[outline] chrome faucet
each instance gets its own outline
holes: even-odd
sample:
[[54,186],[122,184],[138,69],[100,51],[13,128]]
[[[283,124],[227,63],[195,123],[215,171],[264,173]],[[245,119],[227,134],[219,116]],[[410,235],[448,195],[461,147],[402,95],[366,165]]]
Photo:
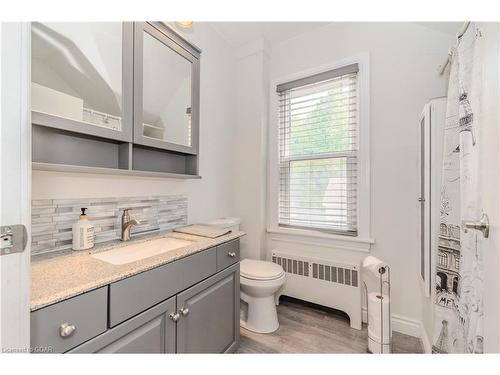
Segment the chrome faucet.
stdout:
[[126,241],[130,240],[130,231],[133,226],[141,224],[139,223],[141,222],[136,219],[130,219],[129,210],[131,209],[129,208],[123,210],[122,218],[121,223],[122,221],[121,230],[121,239],[122,241]]

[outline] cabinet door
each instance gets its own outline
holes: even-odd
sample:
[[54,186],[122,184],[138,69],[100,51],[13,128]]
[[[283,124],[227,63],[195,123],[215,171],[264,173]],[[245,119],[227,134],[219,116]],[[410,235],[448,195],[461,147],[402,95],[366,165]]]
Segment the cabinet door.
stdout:
[[[182,317],[177,321],[177,353],[219,353],[235,351],[239,344],[239,312],[240,308],[239,287],[239,263],[238,263],[181,293],[177,297],[177,307]],[[183,316],[182,311],[188,312]]]
[[133,70],[133,24],[116,22],[79,22],[75,23],[63,22],[32,22],[32,34],[32,75],[31,100],[33,124],[126,142],[132,142]]
[[176,311],[175,296],[169,299],[104,333],[72,350],[71,353],[175,353],[175,322],[170,318],[170,314]]
[[135,144],[195,155],[198,149],[199,85],[199,50],[179,37],[169,28],[161,23],[135,22],[134,49],[134,140]]

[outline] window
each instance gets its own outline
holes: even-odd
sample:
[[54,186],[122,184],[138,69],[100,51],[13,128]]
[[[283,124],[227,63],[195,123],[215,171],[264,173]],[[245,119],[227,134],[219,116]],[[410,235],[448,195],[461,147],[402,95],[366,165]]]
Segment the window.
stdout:
[[311,229],[353,236],[358,235],[358,164],[359,116],[358,63],[339,68],[278,85],[279,159],[279,197],[277,221],[280,227]]
[[448,265],[448,256],[444,253],[439,253],[438,256],[438,264],[441,266],[446,268]]

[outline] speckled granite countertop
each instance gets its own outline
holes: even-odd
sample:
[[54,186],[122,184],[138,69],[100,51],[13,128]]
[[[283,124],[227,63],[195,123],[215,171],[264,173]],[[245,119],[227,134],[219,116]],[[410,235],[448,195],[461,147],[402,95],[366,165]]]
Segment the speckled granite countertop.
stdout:
[[[245,232],[235,232],[213,239],[174,232],[165,232],[142,236],[125,243],[118,240],[97,244],[93,249],[82,251],[65,250],[33,256],[31,262],[31,312],[52,304],[142,272],[182,258],[220,244],[244,236]],[[96,259],[90,255],[112,249],[165,237],[171,237],[193,241],[193,244],[158,255],[122,265],[115,265]]]

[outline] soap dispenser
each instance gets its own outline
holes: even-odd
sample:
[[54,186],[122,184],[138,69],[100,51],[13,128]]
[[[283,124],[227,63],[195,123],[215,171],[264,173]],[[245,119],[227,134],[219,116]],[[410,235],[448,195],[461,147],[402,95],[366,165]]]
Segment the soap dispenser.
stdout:
[[72,250],[83,250],[91,248],[94,246],[94,226],[87,216],[85,212],[88,208],[81,208],[81,214],[78,221],[74,223],[72,229],[73,243]]

